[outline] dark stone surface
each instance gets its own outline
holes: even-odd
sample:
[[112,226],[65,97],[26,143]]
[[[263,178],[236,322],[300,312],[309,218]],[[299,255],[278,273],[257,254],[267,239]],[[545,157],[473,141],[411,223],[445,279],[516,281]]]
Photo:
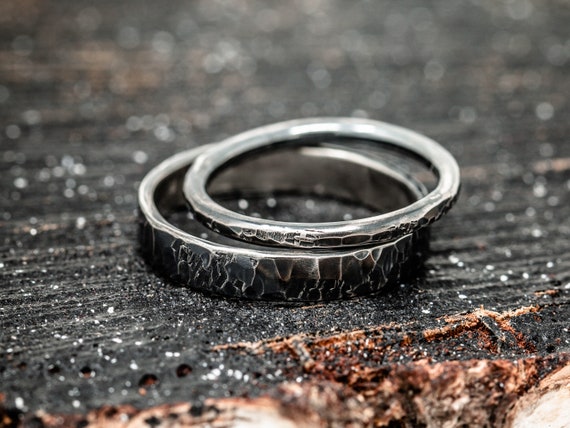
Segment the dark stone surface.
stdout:
[[[261,355],[222,345],[249,342],[267,345],[297,334],[313,359],[330,345],[317,340],[363,329],[377,345],[370,359],[351,353],[363,366],[429,360],[512,359],[569,352],[570,252],[570,153],[568,120],[570,9],[565,1],[450,1],[187,2],[2,1],[0,5],[0,246],[0,393],[5,407],[28,412],[81,412],[106,404],[127,403],[142,407],[188,400],[198,404],[207,397],[261,395],[286,380],[310,381],[314,373],[303,368],[302,358],[270,347]],[[137,249],[136,189],[145,172],[161,160],[178,151],[273,121],[316,115],[363,115],[406,126],[435,138],[454,154],[462,168],[463,194],[453,210],[432,229],[432,250],[424,276],[399,285],[380,296],[318,305],[292,307],[215,298],[164,283],[142,260]],[[179,377],[181,363],[191,368]]]

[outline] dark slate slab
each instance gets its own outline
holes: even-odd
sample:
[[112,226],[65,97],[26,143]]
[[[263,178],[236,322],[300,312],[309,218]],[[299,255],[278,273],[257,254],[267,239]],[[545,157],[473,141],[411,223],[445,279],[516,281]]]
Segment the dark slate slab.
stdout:
[[[419,361],[434,363],[549,358],[544,374],[561,365],[569,350],[570,282],[570,152],[568,119],[570,10],[564,0],[500,2],[492,1],[269,2],[33,1],[2,1],[0,11],[0,406],[29,416],[37,412],[81,414],[104,405],[130,404],[138,408],[188,401],[197,406],[209,397],[258,397],[290,381],[310,385],[326,370],[328,378],[348,386],[342,367],[392,368]],[[376,296],[316,305],[278,305],[217,298],[167,283],[140,259],[137,240],[136,189],[146,171],[171,154],[260,125],[290,118],[323,115],[366,116],[407,126],[437,139],[456,156],[462,169],[463,189],[456,207],[432,228],[432,249],[424,271]],[[355,330],[373,342],[347,360],[325,356],[327,350],[339,357],[338,346],[349,346]],[[277,346],[284,341],[299,347],[296,352]],[[318,374],[313,363],[329,361]]]

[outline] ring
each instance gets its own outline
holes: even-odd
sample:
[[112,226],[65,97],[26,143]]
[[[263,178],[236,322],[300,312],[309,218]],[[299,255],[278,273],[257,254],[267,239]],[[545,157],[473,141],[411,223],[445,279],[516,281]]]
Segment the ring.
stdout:
[[[139,208],[141,219],[140,236],[142,252],[149,262],[175,282],[206,292],[233,297],[262,300],[307,301],[333,300],[378,292],[389,282],[398,279],[401,273],[415,270],[423,246],[427,241],[428,228],[403,235],[391,242],[354,248],[328,249],[313,250],[271,247],[234,239],[211,230],[191,216],[185,215],[184,230],[166,219],[184,206],[182,187],[186,171],[200,155],[216,147],[208,145],[180,153],[164,161],[146,175],[139,188]],[[395,170],[386,175],[387,168],[380,162],[365,165],[375,170],[376,179],[400,189],[407,205],[424,196],[420,186]],[[248,169],[237,165],[229,175],[235,183],[252,183],[249,163]],[[333,149],[312,147],[309,156],[332,158],[338,155]],[[362,169],[360,162],[366,163],[367,156],[345,150],[345,158]],[[231,188],[221,183],[214,191],[223,194]],[[262,156],[257,162],[257,171],[262,170],[264,161]],[[265,169],[272,170],[270,161]]]
[[[352,118],[314,118],[289,121],[262,127],[237,135],[217,144],[197,158],[185,177],[183,189],[184,195],[196,217],[214,231],[245,241],[280,247],[301,248],[339,248],[386,243],[425,227],[440,218],[452,205],[456,199],[460,186],[459,167],[451,154],[432,139],[407,129],[378,121]],[[424,164],[437,177],[437,185],[428,193],[405,207],[355,220],[313,223],[301,222],[286,222],[252,217],[228,209],[215,202],[208,193],[207,187],[217,172],[228,164],[248,154],[271,150],[285,146],[311,145],[319,146],[332,140],[359,140],[397,151]]]

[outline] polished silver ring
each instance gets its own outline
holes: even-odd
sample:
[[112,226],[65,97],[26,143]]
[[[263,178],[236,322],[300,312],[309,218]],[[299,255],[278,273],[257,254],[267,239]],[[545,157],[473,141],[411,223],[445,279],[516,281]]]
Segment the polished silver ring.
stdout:
[[[457,196],[460,186],[460,174],[458,165],[452,155],[432,139],[405,128],[377,121],[353,118],[313,118],[288,121],[261,127],[224,140],[198,156],[186,175],[183,189],[185,197],[197,218],[213,230],[240,240],[273,246],[296,248],[341,248],[386,243],[422,228],[437,220],[451,207]],[[355,220],[316,223],[286,222],[253,217],[230,210],[215,202],[207,190],[211,177],[227,164],[245,155],[261,150],[273,150],[281,146],[318,145],[335,140],[345,139],[362,140],[397,150],[420,161],[433,171],[437,179],[437,186],[426,195],[404,207],[393,211]]]
[[[175,282],[203,291],[226,296],[260,300],[305,301],[332,300],[379,292],[389,281],[399,280],[401,272],[416,272],[419,260],[418,253],[427,241],[427,229],[402,235],[392,242],[352,248],[311,250],[271,247],[234,239],[215,232],[187,214],[182,194],[183,176],[199,155],[217,146],[210,145],[183,152],[166,160],[150,171],[142,181],[138,192],[141,221],[140,238],[142,252],[150,263]],[[389,171],[379,162],[367,166],[375,169],[380,181],[385,177],[384,186],[397,186],[410,204],[423,196],[422,186],[397,171]],[[250,169],[259,170],[265,161],[262,157],[259,164],[249,164],[247,168],[236,166],[236,170],[228,175],[232,183],[241,185],[256,184],[251,178]],[[345,155],[346,160],[362,168],[368,157],[348,151]],[[333,148],[311,148],[311,155],[319,157],[333,157],[339,154]],[[175,225],[170,218],[175,211],[183,211],[185,222],[183,226]],[[213,193],[223,193],[232,188],[220,183]]]

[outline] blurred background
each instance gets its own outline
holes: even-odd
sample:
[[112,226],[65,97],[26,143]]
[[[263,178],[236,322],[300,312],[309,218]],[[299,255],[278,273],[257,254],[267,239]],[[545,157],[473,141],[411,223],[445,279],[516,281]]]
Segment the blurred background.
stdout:
[[[159,159],[182,148],[211,141],[262,124],[290,118],[323,115],[365,116],[398,123],[439,137],[458,154],[469,150],[468,162],[479,163],[489,151],[509,163],[547,155],[554,149],[546,130],[552,118],[565,113],[568,84],[566,77],[570,55],[567,2],[559,1],[504,0],[410,1],[395,2],[320,0],[278,2],[232,1],[112,2],[64,1],[50,2],[27,0],[1,2],[0,19],[2,46],[0,99],[4,161],[23,165],[21,152],[33,145],[36,161],[42,163],[55,145],[66,150],[66,163],[100,164],[109,153],[136,154],[135,165]],[[86,157],[83,144],[97,144],[100,149]],[[116,179],[130,171],[109,168],[110,176]],[[42,166],[61,165],[61,155]],[[465,141],[468,134],[477,133],[476,143]],[[32,183],[38,177],[14,173]]]

